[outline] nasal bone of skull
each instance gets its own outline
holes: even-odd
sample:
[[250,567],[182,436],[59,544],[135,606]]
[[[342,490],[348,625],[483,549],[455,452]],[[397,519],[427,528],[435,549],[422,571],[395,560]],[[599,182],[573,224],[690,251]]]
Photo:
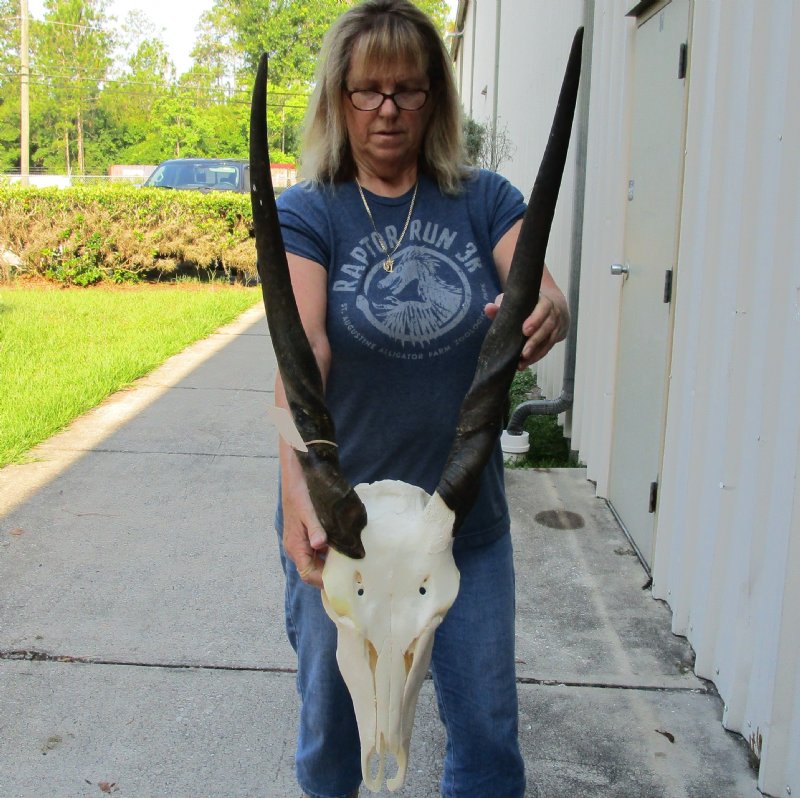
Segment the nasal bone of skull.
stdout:
[[[383,777],[385,754],[394,755],[398,772],[386,782],[391,791],[403,784],[418,694],[430,664],[434,633],[457,596],[459,577],[452,555],[452,532],[454,515],[436,495],[432,498],[421,489],[398,482],[386,481],[355,487],[367,510],[369,521],[361,535],[366,557],[357,561],[331,550],[323,572],[323,605],[338,628],[337,661],[352,698],[361,740],[363,780],[370,789],[379,790]],[[378,756],[377,773],[371,774],[369,764],[374,753]]]
[[[403,645],[397,646],[391,636],[385,643],[376,663],[375,672],[376,739],[370,747],[378,753],[380,760],[376,783],[370,789],[380,789],[380,775],[384,768],[386,755],[390,754],[395,758],[397,773],[386,782],[390,792],[402,786],[405,776],[417,701],[421,687],[427,673],[431,658],[433,635],[439,624],[437,619],[414,639],[410,646]],[[364,774],[369,766],[368,756],[364,763]]]

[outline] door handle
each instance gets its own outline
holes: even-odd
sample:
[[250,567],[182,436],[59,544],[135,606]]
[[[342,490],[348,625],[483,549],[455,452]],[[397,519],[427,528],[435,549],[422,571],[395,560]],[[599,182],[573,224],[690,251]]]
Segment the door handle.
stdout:
[[616,263],[612,263],[610,267],[610,271],[612,275],[617,276],[622,276],[626,279],[629,275],[629,266],[626,264]]

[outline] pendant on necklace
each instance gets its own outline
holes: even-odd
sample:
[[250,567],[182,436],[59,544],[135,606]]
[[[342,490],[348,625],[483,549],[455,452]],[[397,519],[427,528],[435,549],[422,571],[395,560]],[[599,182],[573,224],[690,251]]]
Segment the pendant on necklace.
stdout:
[[388,273],[391,273],[393,270],[393,265],[394,261],[391,256],[387,256],[383,266],[384,270]]

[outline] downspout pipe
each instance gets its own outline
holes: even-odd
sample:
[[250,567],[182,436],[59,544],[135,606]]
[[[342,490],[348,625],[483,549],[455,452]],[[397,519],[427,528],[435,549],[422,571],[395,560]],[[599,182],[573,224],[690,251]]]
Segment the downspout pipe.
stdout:
[[529,448],[527,434],[523,430],[524,421],[531,415],[557,415],[572,408],[574,396],[582,246],[586,176],[586,154],[587,148],[589,104],[591,81],[591,61],[593,37],[594,0],[586,0],[584,7],[584,26],[585,30],[581,85],[576,114],[576,173],[573,203],[573,221],[570,254],[569,288],[567,297],[571,321],[565,345],[564,373],[561,394],[556,399],[540,399],[523,402],[514,409],[501,439],[504,454],[515,456],[523,455]]
[[500,64],[501,32],[502,11],[501,0],[496,0],[494,64],[492,102],[492,113],[490,149],[490,155],[491,167],[494,171],[498,168],[497,159],[497,142],[498,120],[499,92]]
[[[518,405],[511,414],[506,430],[507,435],[522,435],[523,425],[529,415],[557,415],[573,408],[577,339],[577,322],[579,302],[579,290],[581,266],[580,251],[580,242],[582,238],[582,201],[580,213],[576,207],[571,257],[568,297],[568,304],[571,321],[565,344],[564,376],[560,395],[554,399],[540,399],[525,401]],[[583,195],[584,180],[580,177],[580,193],[576,185],[576,205],[578,192]],[[578,255],[574,254],[577,247]]]

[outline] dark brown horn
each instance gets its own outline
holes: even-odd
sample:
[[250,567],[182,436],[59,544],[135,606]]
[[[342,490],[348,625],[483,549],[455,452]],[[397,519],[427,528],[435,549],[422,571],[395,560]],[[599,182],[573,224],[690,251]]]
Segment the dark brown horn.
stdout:
[[566,159],[576,103],[581,63],[583,28],[579,28],[574,38],[548,142],[532,192],[512,261],[502,304],[483,343],[472,384],[462,404],[453,447],[436,491],[456,514],[456,532],[475,500],[481,473],[493,450],[502,427],[502,412],[525,340],[521,331],[523,322],[536,305],[543,272],[546,249]]
[[321,374],[312,350],[304,331],[292,289],[290,275],[279,224],[271,175],[267,140],[266,107],[268,59],[265,53],[260,60],[253,92],[250,125],[251,196],[257,253],[257,265],[270,333],[289,406],[296,426],[304,441],[320,441],[309,446],[307,453],[297,452],[315,510],[333,548],[350,557],[361,558],[365,555],[360,535],[367,519],[364,505],[340,471],[333,421],[325,404]]

